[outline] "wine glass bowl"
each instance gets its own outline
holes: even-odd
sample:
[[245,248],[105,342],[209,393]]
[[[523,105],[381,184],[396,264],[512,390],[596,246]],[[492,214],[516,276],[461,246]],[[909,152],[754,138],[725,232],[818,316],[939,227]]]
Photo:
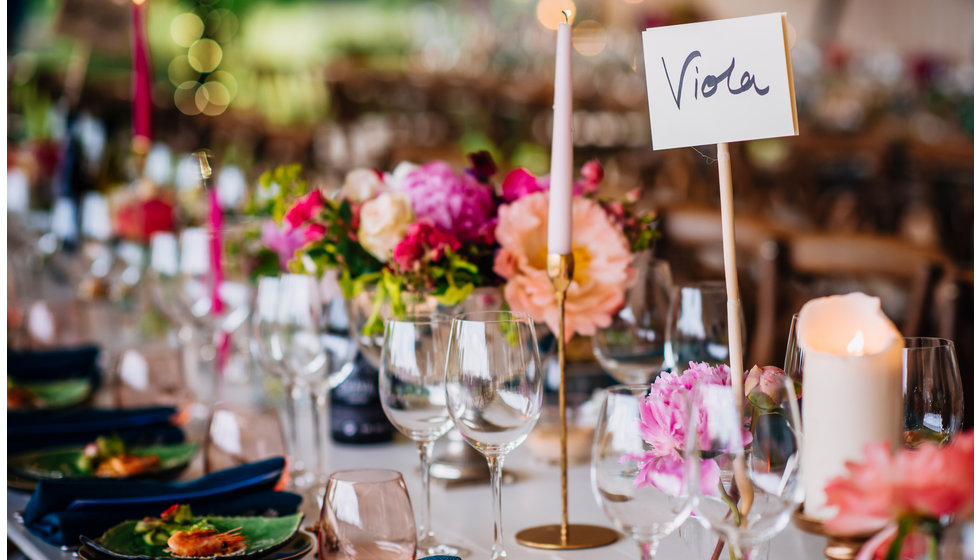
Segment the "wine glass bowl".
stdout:
[[605,389],[592,450],[591,479],[593,494],[603,512],[620,530],[629,535],[640,545],[643,560],[652,560],[660,540],[680,526],[689,515],[691,507],[691,498],[683,484],[678,484],[674,493],[650,484],[641,484],[644,454],[652,448],[644,439],[641,429],[643,403],[650,391],[650,384],[615,385]]
[[[416,556],[416,529],[412,507],[404,480],[399,472],[386,469],[358,469],[335,472],[329,477],[323,507],[321,511],[321,527],[329,526],[333,529],[341,552],[347,560],[413,560]],[[320,558],[330,558],[329,546],[321,540],[320,547]]]
[[921,337],[906,337],[903,352],[903,388],[905,407],[905,439],[907,445],[914,447],[924,441],[946,442],[962,428],[964,420],[964,401],[963,388],[953,343],[949,339]]
[[[727,296],[725,284],[719,281],[705,281],[675,287],[668,319],[668,331],[666,356],[665,360],[671,369],[684,369],[689,362],[706,362],[714,365],[727,362],[729,358]],[[744,332],[744,316],[740,318]],[[743,354],[745,349],[745,343],[743,339]]]
[[667,317],[671,299],[672,283],[669,264],[665,261],[651,258],[646,252],[635,263],[639,276],[634,284],[625,294],[625,304],[612,319],[608,327],[598,329],[593,338],[593,352],[601,367],[621,383],[642,383],[651,381],[659,372],[664,363],[664,356],[667,333]]

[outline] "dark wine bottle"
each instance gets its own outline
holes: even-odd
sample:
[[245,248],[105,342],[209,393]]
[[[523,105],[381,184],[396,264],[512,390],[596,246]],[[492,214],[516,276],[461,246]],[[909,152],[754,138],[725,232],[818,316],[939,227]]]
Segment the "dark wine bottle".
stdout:
[[379,443],[391,441],[394,435],[394,428],[385,415],[379,395],[378,372],[364,357],[362,353],[358,352],[350,375],[331,392],[330,411],[330,422],[331,436],[336,442],[353,444],[372,443]]

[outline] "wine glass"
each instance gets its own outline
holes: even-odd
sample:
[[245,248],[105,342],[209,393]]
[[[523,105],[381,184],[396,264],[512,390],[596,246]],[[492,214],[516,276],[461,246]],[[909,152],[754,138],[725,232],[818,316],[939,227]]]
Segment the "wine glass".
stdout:
[[742,397],[736,398],[730,386],[700,382],[690,391],[687,407],[685,468],[688,490],[695,496],[694,511],[703,522],[725,539],[734,557],[744,560],[755,560],[758,546],[767,542],[787,525],[792,514],[803,500],[803,484],[800,476],[801,424],[796,392],[789,377],[772,386],[767,385],[764,393],[754,396],[751,403]]
[[461,548],[439,543],[432,530],[430,507],[430,477],[429,472],[434,442],[448,432],[453,424],[446,405],[446,358],[451,320],[448,316],[435,314],[416,314],[386,320],[379,373],[379,387],[383,411],[394,426],[418,444],[424,501],[418,531],[418,550],[425,555],[447,555],[460,556]]
[[117,408],[135,408],[139,407],[168,405],[180,408],[189,402],[190,396],[184,380],[179,350],[166,342],[145,342],[128,348],[119,354],[111,368],[114,380],[113,402]]
[[646,452],[652,448],[644,439],[641,430],[641,412],[650,389],[650,384],[614,385],[604,390],[592,451],[591,478],[593,493],[604,514],[622,531],[628,534],[639,544],[642,560],[652,560],[662,539],[680,526],[691,512],[691,497],[682,482],[669,489],[664,485],[640,484]]
[[608,327],[598,329],[593,339],[593,352],[600,365],[620,383],[639,383],[650,382],[659,372],[663,364],[667,329],[667,316],[671,298],[672,284],[670,268],[666,261],[654,259],[645,253],[639,257],[636,268],[640,273],[635,283],[625,294],[625,305],[613,318]]
[[[414,560],[416,553],[416,531],[413,511],[405,483],[399,472],[387,469],[357,469],[336,472],[329,476],[320,522],[321,537],[328,527],[332,528],[344,557],[349,560]],[[319,538],[320,558],[329,558],[331,553],[328,539]]]
[[[268,340],[268,353],[287,385],[292,407],[292,437],[295,442],[296,462],[295,484],[301,488],[309,487],[324,474],[327,407],[329,390],[342,382],[352,372],[353,344],[337,344],[334,336],[328,340],[324,338],[329,330],[332,302],[325,298],[319,280],[311,275],[287,273],[279,277],[274,307],[269,308],[268,299],[260,303],[259,326],[264,340]],[[270,326],[267,319],[271,313],[275,318]]]
[[289,457],[277,413],[271,410],[242,403],[223,402],[216,405],[207,428],[204,445],[204,472],[209,473],[273,457]]
[[500,485],[504,457],[525,440],[537,421],[541,409],[543,394],[543,376],[533,322],[529,314],[509,311],[486,311],[455,315],[452,323],[446,367],[446,382],[447,402],[452,419],[466,441],[486,457],[490,471],[494,517],[491,560],[507,557],[502,540]]
[[903,352],[903,382],[905,409],[905,441],[908,446],[915,447],[924,441],[930,440],[945,443],[962,427],[964,419],[964,394],[954,346],[949,339],[921,337],[906,337]]
[[[716,281],[704,281],[680,286],[675,288],[668,320],[667,349],[665,353],[666,366],[673,370],[683,370],[689,362],[707,362],[713,365],[727,362],[729,354],[728,332],[727,294],[724,282]],[[742,318],[742,332],[744,332],[744,318]],[[743,354],[746,346],[743,338]]]

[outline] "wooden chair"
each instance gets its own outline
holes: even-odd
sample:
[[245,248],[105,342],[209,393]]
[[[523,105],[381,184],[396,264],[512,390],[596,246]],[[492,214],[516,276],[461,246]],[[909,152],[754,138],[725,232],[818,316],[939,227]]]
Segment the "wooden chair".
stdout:
[[[748,351],[745,362],[747,368],[754,363],[782,365],[783,349],[778,340],[785,344],[785,336],[776,334],[776,319],[780,257],[783,251],[782,232],[760,220],[737,215],[735,219],[735,241],[741,301],[746,320]],[[662,236],[657,245],[656,254],[670,262],[676,282],[724,278],[721,220],[719,210],[703,207],[684,206],[662,209],[660,221]]]
[[941,252],[913,246],[897,238],[868,234],[801,234],[792,236],[788,243],[787,264],[790,287],[797,290],[798,309],[808,298],[858,290],[881,297],[884,309],[905,336],[938,335],[950,319],[943,317],[952,307],[943,301],[938,287],[945,284],[954,273],[950,260]]

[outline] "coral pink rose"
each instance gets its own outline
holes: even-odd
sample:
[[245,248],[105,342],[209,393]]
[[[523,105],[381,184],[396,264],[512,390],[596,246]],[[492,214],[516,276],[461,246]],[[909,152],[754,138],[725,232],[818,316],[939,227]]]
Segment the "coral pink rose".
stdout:
[[[634,280],[635,272],[631,266],[632,258],[626,237],[610,221],[600,205],[590,199],[574,198],[573,203],[573,250],[575,257],[575,273],[566,298],[566,338],[574,334],[593,335],[598,327],[608,326],[614,313],[623,305],[625,292]],[[530,313],[535,320],[547,323],[553,332],[557,332],[557,307],[552,286],[546,272],[548,193],[539,192],[530,194],[511,204],[500,207],[496,236],[501,248],[496,257],[494,271],[506,280],[505,297],[511,308]]]

